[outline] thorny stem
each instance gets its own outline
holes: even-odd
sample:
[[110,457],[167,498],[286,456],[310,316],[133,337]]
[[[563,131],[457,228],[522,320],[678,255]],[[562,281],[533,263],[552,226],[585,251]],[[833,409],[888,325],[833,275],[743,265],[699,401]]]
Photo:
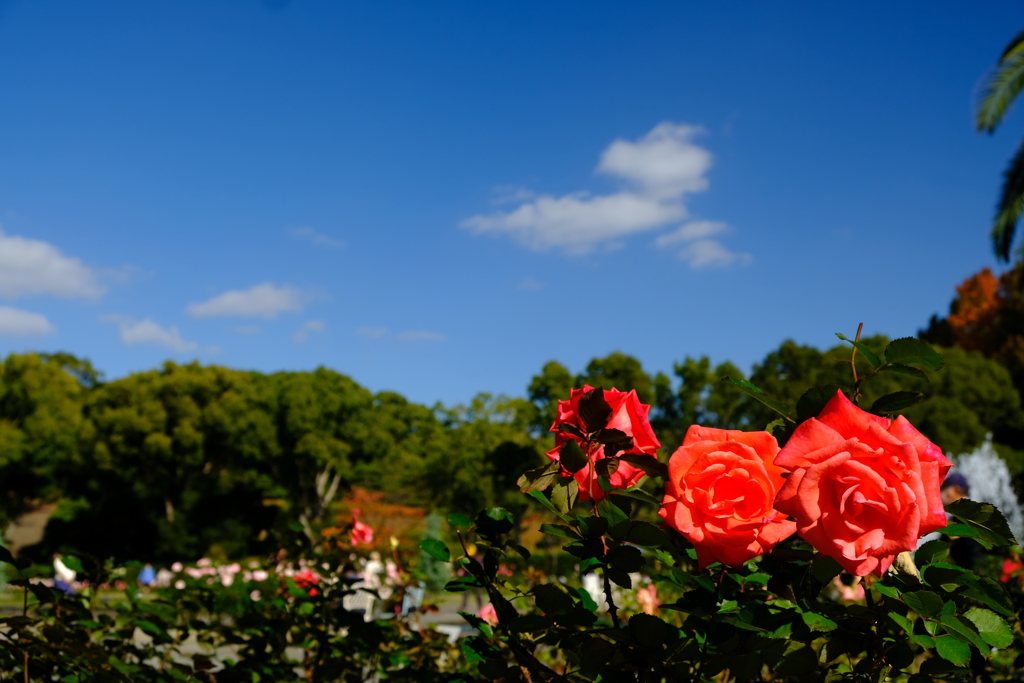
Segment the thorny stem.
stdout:
[[[496,609],[499,625],[509,638],[509,648],[512,652],[526,681],[530,683],[534,680],[547,680],[556,675],[549,668],[539,662],[526,648],[519,639],[518,635],[511,631],[500,613]],[[500,594],[490,581],[484,581],[484,587],[492,604],[497,604],[497,598],[501,598]],[[475,562],[470,556],[467,545],[461,531],[457,530],[457,534],[465,555],[470,561]]]
[[613,600],[610,578],[609,577],[606,570],[603,570],[604,587],[606,599],[608,603],[608,612],[612,619],[613,625],[617,628],[620,626],[617,614],[618,609]]

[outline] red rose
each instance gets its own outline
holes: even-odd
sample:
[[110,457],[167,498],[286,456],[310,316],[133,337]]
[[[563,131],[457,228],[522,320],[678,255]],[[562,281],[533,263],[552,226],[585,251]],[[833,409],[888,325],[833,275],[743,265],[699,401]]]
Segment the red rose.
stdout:
[[695,425],[690,427],[682,445],[671,457],[665,495],[659,515],[695,545],[700,569],[716,561],[735,566],[772,549],[775,544],[795,533],[796,524],[774,508],[775,495],[785,482],[782,469],[772,463],[779,450],[776,439],[767,432],[748,432],[708,428]]
[[894,421],[867,413],[855,406],[839,391],[818,416],[800,425],[775,460],[775,464],[792,471],[777,499],[776,508],[795,517],[799,534],[821,552],[835,558],[847,571],[860,577],[871,573],[882,576],[899,552],[914,550],[919,537],[946,525],[939,488],[952,463],[902,416]]
[[[613,388],[604,391],[604,398],[613,411],[605,428],[619,430],[633,439],[633,448],[621,452],[654,456],[660,444],[648,421],[649,406],[640,402],[635,391],[623,392]],[[560,448],[569,440],[576,440],[586,453],[589,449],[582,438],[559,430],[560,425],[569,425],[584,433],[588,430],[579,414],[580,399],[594,388],[585,385],[582,389],[572,389],[569,400],[558,402],[558,415],[550,430],[557,433],[555,447],[546,454],[552,460],[560,460]],[[594,464],[605,457],[603,444],[593,443],[589,448],[590,465],[576,472],[574,476],[579,486],[579,497],[584,500],[601,500],[605,495],[598,485]],[[643,477],[644,471],[621,460],[610,479],[613,488],[627,488],[637,483]]]

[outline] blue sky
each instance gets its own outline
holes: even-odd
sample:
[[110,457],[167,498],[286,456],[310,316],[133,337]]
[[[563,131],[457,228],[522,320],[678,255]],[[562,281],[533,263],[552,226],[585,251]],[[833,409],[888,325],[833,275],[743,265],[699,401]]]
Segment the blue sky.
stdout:
[[1002,170],[1024,131],[1024,118],[1015,113],[993,137],[975,133],[971,118],[979,85],[1006,42],[1024,26],[1023,3],[655,3],[147,2],[0,1],[0,353],[65,350],[89,358],[112,379],[172,359],[267,371],[331,366],[374,390],[394,389],[417,401],[455,404],[483,391],[521,395],[531,376],[552,358],[579,372],[590,358],[618,350],[637,356],[649,371],[666,371],[688,354],[749,367],[786,338],[823,347],[864,320],[868,333],[911,335],[935,312],[944,313],[959,281],[993,261],[986,235]]

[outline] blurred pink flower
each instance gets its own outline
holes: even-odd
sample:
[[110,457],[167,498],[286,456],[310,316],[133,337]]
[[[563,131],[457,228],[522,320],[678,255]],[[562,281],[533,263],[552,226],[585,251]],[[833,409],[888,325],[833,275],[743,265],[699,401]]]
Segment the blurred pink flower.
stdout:
[[357,546],[361,543],[368,545],[372,543],[374,539],[374,531],[370,526],[360,521],[359,517],[362,512],[358,509],[353,509],[353,526],[351,534],[351,541],[353,546]]
[[183,568],[183,564],[180,562],[174,562],[171,566],[171,570],[176,573],[177,573],[181,572]]
[[477,616],[492,626],[498,625],[498,617],[495,609],[492,603],[489,603],[480,608]]
[[259,590],[253,590],[249,595],[250,599],[255,602],[256,601],[260,601],[261,598],[261,594]]
[[269,576],[267,572],[263,570],[255,570],[252,575],[254,580],[258,582],[265,581]]
[[863,584],[859,581],[854,585],[849,586],[843,583],[838,575],[833,580],[833,585],[839,593],[841,599],[848,602],[865,601],[865,594]]
[[186,585],[185,581],[179,579],[175,582],[174,587],[179,590],[183,590],[186,586]]
[[657,593],[655,585],[651,584],[637,590],[637,598],[642,610],[647,614],[652,615],[656,614],[660,605],[660,602],[657,597]]
[[211,561],[207,558],[202,558],[196,563],[200,567],[208,567],[211,565]]

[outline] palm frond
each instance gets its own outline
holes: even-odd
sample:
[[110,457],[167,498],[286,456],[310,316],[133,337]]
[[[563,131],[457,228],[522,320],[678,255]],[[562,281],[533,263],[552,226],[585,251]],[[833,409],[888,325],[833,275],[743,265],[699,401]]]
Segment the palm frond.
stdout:
[[1004,63],[1011,58],[1024,51],[1024,30],[1015,36],[1007,46],[1001,56],[1000,55],[999,63]]
[[976,117],[976,125],[979,130],[991,133],[1001,122],[1010,106],[1024,87],[1024,43],[1022,43],[1020,52],[1014,55],[1007,61],[997,67],[987,81],[982,91],[982,96]]
[[994,250],[997,258],[1005,262],[1009,261],[1010,251],[1014,238],[1018,221],[1024,209],[1024,143],[1022,143],[1004,174],[1004,179],[1001,196],[991,234]]

